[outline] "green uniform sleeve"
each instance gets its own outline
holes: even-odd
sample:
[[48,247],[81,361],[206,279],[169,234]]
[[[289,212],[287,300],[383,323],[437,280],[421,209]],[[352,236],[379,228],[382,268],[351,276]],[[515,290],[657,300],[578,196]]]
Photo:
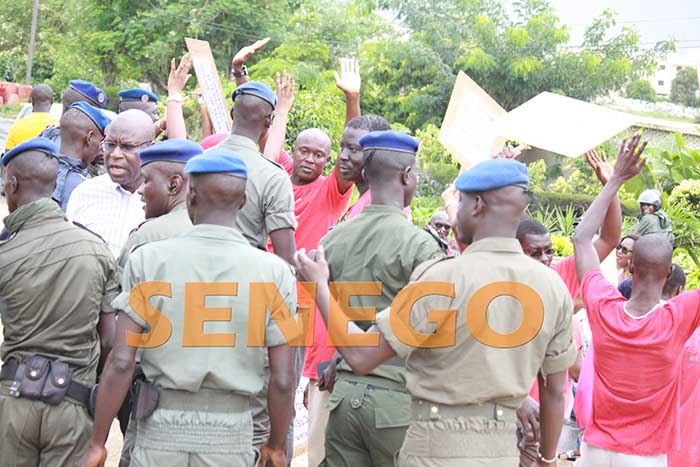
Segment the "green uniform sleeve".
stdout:
[[541,369],[544,376],[555,373],[566,371],[576,361],[577,351],[573,338],[573,307],[570,296],[564,287],[562,287],[560,308],[556,325],[553,336],[548,345],[545,353],[545,357]]
[[635,229],[634,233],[638,235],[642,236],[655,233],[659,231],[658,222],[655,222],[655,219],[653,215],[645,215],[640,220]]
[[[270,310],[272,314],[277,310],[283,311],[288,310],[296,320],[297,310],[297,292],[295,279],[286,263],[281,266],[281,273],[276,285],[277,285],[279,293],[277,300],[282,299],[273,304]],[[288,343],[285,337],[282,333],[278,325],[272,317],[268,314],[265,335],[265,345],[268,347],[274,347]]]
[[150,333],[151,329],[147,322],[133,309],[129,303],[129,297],[134,286],[142,282],[143,274],[139,265],[141,264],[140,257],[141,256],[138,252],[134,252],[129,258],[125,266],[121,279],[121,291],[112,303],[112,307],[116,310],[120,310],[124,312],[140,326]]
[[115,262],[110,255],[107,260],[105,275],[105,282],[101,302],[100,309],[102,313],[112,313],[116,311],[112,304],[120,292],[119,275]]
[[276,230],[289,228],[296,229],[296,220],[294,210],[294,201],[292,185],[290,178],[284,171],[280,170],[275,175],[265,187],[264,195],[264,216],[265,228],[268,233]]

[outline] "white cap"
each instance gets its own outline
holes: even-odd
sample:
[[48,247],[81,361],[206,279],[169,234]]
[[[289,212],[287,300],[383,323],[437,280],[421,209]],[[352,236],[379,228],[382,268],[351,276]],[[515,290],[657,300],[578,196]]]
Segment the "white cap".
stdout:
[[647,189],[641,193],[638,199],[638,203],[650,204],[660,208],[662,204],[662,198],[660,192],[654,189]]

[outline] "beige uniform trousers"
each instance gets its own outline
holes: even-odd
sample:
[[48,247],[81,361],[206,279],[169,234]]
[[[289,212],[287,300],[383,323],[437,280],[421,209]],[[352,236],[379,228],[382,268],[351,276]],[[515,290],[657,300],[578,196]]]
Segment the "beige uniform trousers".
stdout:
[[308,405],[308,467],[317,467],[325,457],[325,433],[328,422],[330,412],[327,407],[330,393],[327,391],[320,391],[318,387],[318,380],[312,379],[309,382]]
[[396,467],[517,467],[519,462],[519,453],[516,441],[516,422],[491,420],[481,417],[459,417],[430,421],[413,420],[409,427],[402,447],[397,458]]

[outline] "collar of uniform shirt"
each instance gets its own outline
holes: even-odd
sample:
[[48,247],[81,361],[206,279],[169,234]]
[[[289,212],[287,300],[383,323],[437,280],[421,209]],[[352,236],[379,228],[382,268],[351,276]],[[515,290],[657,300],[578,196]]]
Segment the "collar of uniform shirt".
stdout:
[[467,254],[481,252],[501,252],[523,254],[523,251],[521,246],[517,239],[513,238],[499,237],[489,237],[476,241],[464,250],[463,254]]
[[222,142],[222,144],[232,146],[237,146],[246,148],[254,151],[259,152],[259,148],[257,144],[252,140],[250,138],[239,135],[235,135],[231,134],[227,139]]
[[242,244],[249,245],[248,241],[245,238],[236,228],[212,224],[197,224],[185,234],[199,237],[216,239],[221,240],[221,239],[238,242]]

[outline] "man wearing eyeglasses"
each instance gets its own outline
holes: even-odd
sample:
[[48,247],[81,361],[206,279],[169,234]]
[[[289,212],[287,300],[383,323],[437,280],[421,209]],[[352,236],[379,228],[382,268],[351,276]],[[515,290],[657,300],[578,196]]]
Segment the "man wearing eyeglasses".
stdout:
[[66,213],[69,219],[82,225],[102,237],[115,258],[118,256],[131,231],[145,220],[143,205],[137,191],[142,182],[142,176],[138,151],[152,144],[154,137],[154,131],[151,118],[142,111],[133,109],[120,113],[107,128],[102,147],[105,157],[106,174],[88,180],[80,185],[74,190],[68,203]]

